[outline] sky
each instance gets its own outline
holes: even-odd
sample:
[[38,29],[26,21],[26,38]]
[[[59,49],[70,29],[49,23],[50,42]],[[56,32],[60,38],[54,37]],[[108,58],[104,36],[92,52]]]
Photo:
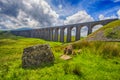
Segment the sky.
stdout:
[[27,28],[32,28],[49,27],[63,25],[79,23],[86,22],[102,20],[106,19],[119,18],[120,20],[120,0],[0,0],[0,29],[10,29]]

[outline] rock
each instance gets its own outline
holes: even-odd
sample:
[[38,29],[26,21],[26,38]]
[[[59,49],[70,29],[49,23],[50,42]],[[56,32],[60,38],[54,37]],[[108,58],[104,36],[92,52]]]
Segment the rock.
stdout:
[[64,60],[68,60],[72,58],[71,56],[67,55],[62,55],[60,58]]
[[64,54],[70,55],[74,52],[73,51],[72,45],[68,45],[64,50]]
[[40,44],[42,45],[38,45],[30,47],[24,49],[22,57],[22,66],[23,68],[34,67],[42,66],[44,64],[49,64],[54,62],[54,56],[52,51],[51,50],[49,45],[45,44]]

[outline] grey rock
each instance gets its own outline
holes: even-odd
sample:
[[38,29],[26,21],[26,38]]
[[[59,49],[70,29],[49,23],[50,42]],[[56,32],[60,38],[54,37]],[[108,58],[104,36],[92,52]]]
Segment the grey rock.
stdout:
[[23,52],[22,59],[22,66],[23,68],[34,67],[38,67],[44,65],[42,64],[46,65],[44,64],[49,64],[54,63],[54,56],[52,51],[51,50],[49,45],[47,44],[40,44],[42,45],[38,45],[25,48]]

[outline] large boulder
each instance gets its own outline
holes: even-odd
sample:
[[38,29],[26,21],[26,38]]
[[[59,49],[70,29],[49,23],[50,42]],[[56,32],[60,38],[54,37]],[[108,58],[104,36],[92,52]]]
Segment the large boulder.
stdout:
[[54,56],[51,50],[49,45],[45,44],[40,44],[42,45],[38,45],[30,47],[25,48],[23,52],[22,59],[22,66],[23,68],[32,67],[36,67],[41,66],[47,64],[53,63],[54,61]]

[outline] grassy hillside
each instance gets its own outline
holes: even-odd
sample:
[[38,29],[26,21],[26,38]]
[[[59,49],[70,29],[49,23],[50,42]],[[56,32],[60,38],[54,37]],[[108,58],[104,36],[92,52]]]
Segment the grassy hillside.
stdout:
[[90,40],[99,40],[106,41],[104,40],[109,41],[120,41],[120,20],[115,20],[117,21],[114,21],[104,26],[98,30],[93,33],[89,35],[87,39]]
[[[9,33],[10,32],[5,33],[1,32],[3,33],[0,33],[0,80],[120,80],[120,75],[119,77],[120,71],[120,42],[92,42],[82,41],[71,43],[72,44],[77,55],[71,57],[74,57],[70,60],[66,61],[60,59],[60,55],[64,54],[63,53],[63,48],[68,44],[64,44],[57,42],[53,42],[45,41],[41,39],[31,38],[26,38],[17,36],[17,37]],[[50,44],[52,50],[55,56],[55,61],[53,66],[47,66],[43,68],[23,69],[21,66],[21,58],[23,50],[26,47],[38,44],[45,44],[43,43]],[[80,54],[76,51],[80,50],[78,49],[82,49],[82,51]]]

